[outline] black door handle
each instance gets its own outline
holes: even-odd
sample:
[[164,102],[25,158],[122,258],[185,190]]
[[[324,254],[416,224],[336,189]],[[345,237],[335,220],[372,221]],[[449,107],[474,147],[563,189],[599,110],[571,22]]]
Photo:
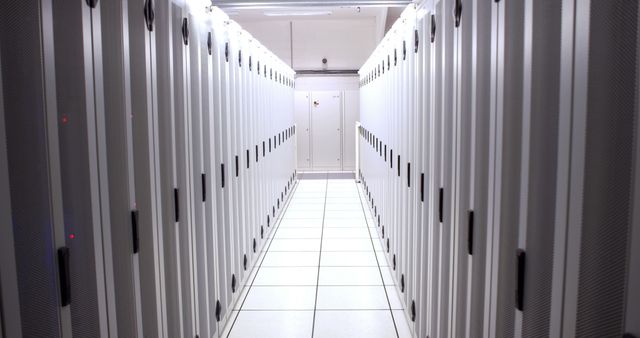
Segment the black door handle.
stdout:
[[144,13],[145,21],[147,28],[149,31],[153,31],[153,24],[155,16],[153,8],[153,1],[151,0],[146,0],[144,6]]

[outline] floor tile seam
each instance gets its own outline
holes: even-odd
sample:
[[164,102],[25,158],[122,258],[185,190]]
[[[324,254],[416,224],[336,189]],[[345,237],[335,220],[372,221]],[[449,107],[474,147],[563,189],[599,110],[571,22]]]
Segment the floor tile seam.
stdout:
[[[234,327],[238,317],[247,298],[255,280],[259,272],[262,267],[262,264],[268,252],[268,248],[267,251],[261,250],[260,253],[262,257],[255,273],[252,279],[251,284],[248,285],[249,288],[245,294],[237,314],[232,323],[227,334],[226,338],[230,338],[229,337]],[[292,200],[295,198],[295,194],[299,185],[297,181],[295,181],[291,194],[283,208],[282,217],[279,217],[276,225],[275,226],[274,233],[277,232],[282,221]],[[268,247],[269,247],[274,239],[267,237],[267,240],[269,240]],[[247,287],[247,285],[244,286]]]
[[318,262],[318,271],[316,277],[316,290],[314,306],[313,320],[312,325],[311,338],[313,338],[315,330],[315,326],[316,310],[318,302],[319,280],[322,255],[322,249],[324,230],[324,223],[325,219],[324,218],[326,210],[327,200],[327,191],[329,182],[327,173],[325,184],[324,198],[324,202],[322,222],[321,232],[320,247]]
[[315,286],[320,287],[360,287],[364,286],[369,287],[378,287],[395,286],[395,284],[317,284],[319,285],[313,284],[255,284],[251,286],[254,287],[307,287],[307,286],[311,287]]
[[[343,311],[347,312],[368,311],[374,311],[387,312],[389,309],[369,308],[350,308],[346,309],[336,308],[328,308],[326,309],[319,309],[316,311],[322,312],[326,312],[333,311],[338,312]],[[241,311],[254,312],[312,312],[314,309],[244,309]],[[232,310],[235,312],[241,312],[238,310]],[[399,310],[393,310],[398,312]]]
[[[386,283],[384,286],[384,290],[388,305],[391,317],[397,337],[399,338],[399,333],[398,329],[393,312],[393,311],[387,290]],[[367,214],[364,206],[362,196],[359,188],[358,191],[363,214],[368,227],[370,221],[366,218]],[[383,280],[384,285],[384,279],[381,267],[379,263],[378,257],[376,254],[376,261],[378,265],[380,276]],[[370,236],[371,243],[375,251],[377,251],[375,247],[374,241],[371,235]],[[354,179],[354,183],[356,186],[358,188],[356,181]]]

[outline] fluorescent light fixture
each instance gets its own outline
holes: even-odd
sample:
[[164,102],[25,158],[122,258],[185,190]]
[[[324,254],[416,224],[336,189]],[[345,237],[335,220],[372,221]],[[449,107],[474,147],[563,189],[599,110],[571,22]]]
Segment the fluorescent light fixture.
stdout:
[[264,12],[265,17],[266,16],[274,17],[283,16],[320,16],[331,15],[333,11],[323,10],[318,10],[314,11],[312,10],[310,11],[270,11]]

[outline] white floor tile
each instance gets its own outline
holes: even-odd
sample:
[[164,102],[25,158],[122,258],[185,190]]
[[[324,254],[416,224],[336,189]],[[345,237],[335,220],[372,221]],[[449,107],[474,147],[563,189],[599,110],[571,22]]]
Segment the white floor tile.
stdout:
[[325,218],[324,223],[325,228],[330,227],[361,227],[366,229],[367,225],[367,223],[362,219],[326,219]]
[[356,198],[328,198],[327,197],[326,202],[327,205],[338,204],[344,205],[355,206],[361,205],[359,201],[358,203]]
[[412,336],[411,322],[403,310],[392,310],[398,333],[399,338],[411,338]]
[[323,233],[323,238],[327,239],[328,238],[354,238],[369,239],[370,237],[369,232],[366,228],[362,227],[354,228],[343,228],[327,227],[329,228],[324,228]]
[[342,285],[346,286],[357,285],[355,286],[364,285],[383,285],[378,267],[320,267],[319,285]]
[[394,285],[396,284],[393,278],[392,273],[392,269],[388,268],[384,269],[381,269],[382,273],[382,277],[385,285]]
[[395,286],[391,285],[387,286],[385,286],[391,309],[396,310],[402,310],[405,308],[401,300],[401,298],[398,291]]
[[318,296],[316,308],[320,310],[388,310],[389,306],[385,294],[383,286],[318,286]]
[[390,310],[375,311],[377,310],[367,310],[365,311],[317,311],[314,326],[314,338],[321,338],[393,338],[397,337],[396,332]]
[[320,256],[320,252],[267,252],[262,263],[262,267],[317,267]]
[[370,239],[359,239],[355,238],[351,239],[333,238],[327,238],[323,239],[322,246],[322,251],[372,251],[373,249],[372,244]]
[[268,250],[271,252],[286,251],[320,251],[320,239],[283,239],[275,238],[271,243]]
[[229,338],[290,338],[311,337],[312,331],[314,311],[241,311],[230,333]]
[[[358,211],[362,212],[364,210],[363,209],[360,203],[349,203],[347,204],[327,204],[326,209],[328,212],[329,210],[334,211],[342,210],[349,211]],[[364,214],[362,214],[363,216],[364,218]]]
[[347,266],[356,267],[360,266],[367,267],[377,267],[378,265],[373,251],[363,251],[361,252],[323,252],[321,258],[321,266]]
[[309,211],[316,212],[321,211],[325,209],[324,203],[312,204],[302,204],[298,203],[294,204],[292,202],[287,208],[287,212],[304,212]]
[[377,251],[381,252],[385,251],[380,241],[378,240],[374,241],[373,242],[373,243],[375,251]]
[[320,209],[316,210],[295,210],[287,211],[285,215],[284,219],[322,219],[323,217],[324,210]]
[[298,227],[322,227],[323,222],[322,219],[288,219],[284,218],[281,222],[279,227],[281,228]]
[[254,281],[253,285],[272,286],[311,286],[316,285],[318,268],[314,267],[262,267],[258,272]]
[[274,238],[279,239],[317,239],[321,238],[322,232],[322,228],[320,227],[308,228],[304,228],[280,228],[274,233]]
[[253,286],[250,290],[242,306],[242,310],[313,310],[315,304],[316,286],[295,286],[277,287]]
[[364,213],[360,210],[353,211],[351,210],[327,210],[324,215],[325,219],[356,219],[360,220],[364,219]]

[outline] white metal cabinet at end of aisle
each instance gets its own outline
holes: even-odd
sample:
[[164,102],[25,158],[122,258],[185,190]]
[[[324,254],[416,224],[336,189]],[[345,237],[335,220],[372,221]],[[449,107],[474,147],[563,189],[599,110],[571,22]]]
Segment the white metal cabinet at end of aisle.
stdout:
[[417,337],[622,337],[639,337],[640,243],[640,189],[638,80],[640,12],[637,1],[483,1],[435,0],[408,7],[360,71],[361,113],[359,172],[391,266]]
[[295,182],[294,72],[217,8],[211,8],[208,1],[134,0],[102,1],[4,1],[0,7],[1,117],[0,178],[3,188],[0,197],[3,222],[14,226],[2,228],[2,331],[9,336],[86,337],[210,337],[219,335],[270,231]]
[[302,170],[323,171],[351,171],[355,169],[355,138],[353,126],[358,119],[359,113],[359,93],[355,90],[333,91],[314,91],[310,92],[297,90],[295,94],[295,120],[299,130],[297,141],[298,169]]

